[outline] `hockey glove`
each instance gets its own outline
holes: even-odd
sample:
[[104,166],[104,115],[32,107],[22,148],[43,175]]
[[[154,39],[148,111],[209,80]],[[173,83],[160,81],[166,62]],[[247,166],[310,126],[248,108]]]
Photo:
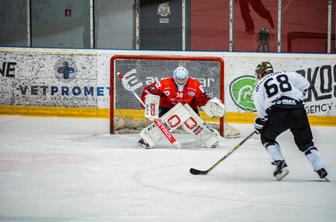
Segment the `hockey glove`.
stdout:
[[266,121],[267,120],[264,120],[259,117],[255,119],[254,124],[255,129],[257,134],[260,134],[261,133]]
[[209,117],[222,117],[224,115],[225,111],[225,107],[221,100],[215,97],[215,98],[210,99],[205,105],[201,107]]

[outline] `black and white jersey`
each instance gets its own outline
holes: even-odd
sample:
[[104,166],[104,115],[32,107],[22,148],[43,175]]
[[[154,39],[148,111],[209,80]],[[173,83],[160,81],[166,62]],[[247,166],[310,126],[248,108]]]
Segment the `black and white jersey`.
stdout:
[[304,91],[308,89],[310,85],[308,81],[304,77],[299,74],[295,72],[275,72],[277,73],[268,74],[261,79],[257,84],[254,91],[253,98],[256,109],[260,118],[264,118],[267,116],[266,111],[269,107],[271,107],[276,100],[282,97],[288,97],[295,100],[299,101],[303,100],[304,94],[303,96]]

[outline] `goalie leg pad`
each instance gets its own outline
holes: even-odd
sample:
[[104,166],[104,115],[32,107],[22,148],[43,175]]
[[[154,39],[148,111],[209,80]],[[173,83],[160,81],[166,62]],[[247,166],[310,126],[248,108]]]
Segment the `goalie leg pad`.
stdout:
[[[176,105],[160,118],[161,121],[171,133],[174,131],[186,121],[190,116],[189,112],[186,109],[181,103],[179,103]],[[163,133],[155,123],[152,123],[147,127],[143,129],[140,133],[140,137],[148,144],[150,148],[154,147],[162,138],[163,137]]]
[[197,115],[193,109],[187,104],[183,105],[189,113],[190,117],[184,123],[182,127],[188,133],[195,135],[198,139],[200,143],[209,148],[215,148],[218,144],[219,132],[211,126],[202,120],[199,115]]
[[159,128],[153,123],[152,124],[143,129],[140,133],[140,137],[144,142],[148,144],[148,147],[145,148],[152,148],[162,139],[163,135]]
[[165,114],[160,118],[161,120],[166,126],[169,130],[171,132],[173,132],[180,126],[190,117],[190,113],[189,112],[182,103],[179,103],[177,104]]

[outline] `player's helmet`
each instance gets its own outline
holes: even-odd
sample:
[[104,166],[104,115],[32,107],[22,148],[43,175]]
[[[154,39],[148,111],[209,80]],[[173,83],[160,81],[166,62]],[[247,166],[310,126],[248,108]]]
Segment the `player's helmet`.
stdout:
[[178,87],[183,87],[187,82],[189,76],[189,72],[188,71],[185,67],[181,66],[177,67],[173,72],[173,76],[174,80]]
[[270,62],[266,61],[265,62],[261,62],[256,68],[255,73],[256,71],[256,75],[258,78],[258,74],[261,74],[263,76],[268,74],[273,73],[273,67]]

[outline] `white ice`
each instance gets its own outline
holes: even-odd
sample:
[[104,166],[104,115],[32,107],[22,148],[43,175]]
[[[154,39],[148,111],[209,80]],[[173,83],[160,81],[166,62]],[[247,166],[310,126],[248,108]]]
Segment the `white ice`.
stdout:
[[137,135],[109,135],[107,119],[40,118],[11,116],[0,116],[0,222],[8,222],[89,222],[144,222],[249,222],[253,221],[264,222],[286,221],[305,222],[329,222],[336,221],[336,148],[335,144],[336,128],[328,127],[313,127],[314,142],[319,149],[331,182],[324,182],[320,180],[302,153],[297,149],[289,132],[285,133],[278,138],[291,173],[281,181],[276,181],[272,175],[274,167],[270,164],[271,159],[261,145],[258,136],[254,136],[206,176],[196,176],[189,173],[191,167],[203,170],[208,168],[228,152],[254,129],[251,125],[233,125],[241,131],[241,137],[237,139],[223,139],[218,149],[197,148],[193,146],[192,138],[188,135],[178,135],[178,139],[184,144],[182,149],[175,149],[165,142],[155,149],[147,150],[136,148]]

